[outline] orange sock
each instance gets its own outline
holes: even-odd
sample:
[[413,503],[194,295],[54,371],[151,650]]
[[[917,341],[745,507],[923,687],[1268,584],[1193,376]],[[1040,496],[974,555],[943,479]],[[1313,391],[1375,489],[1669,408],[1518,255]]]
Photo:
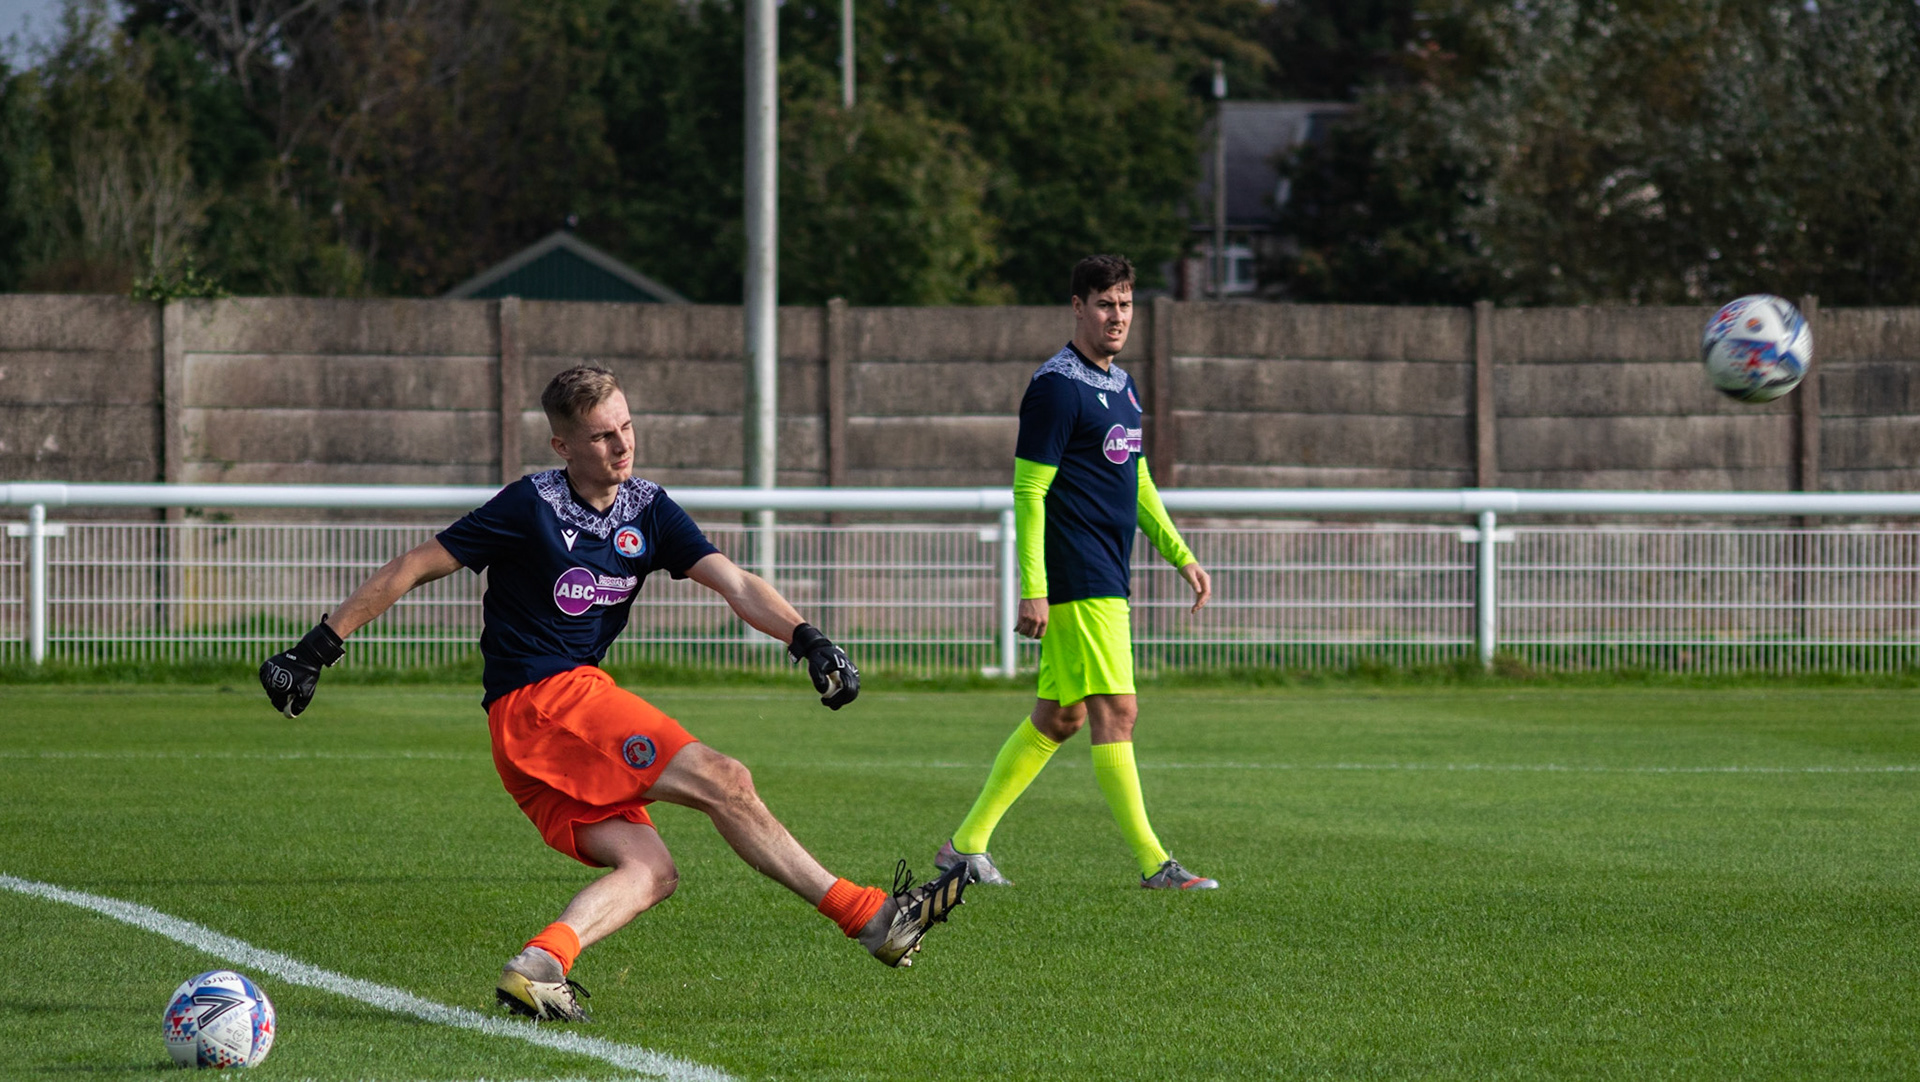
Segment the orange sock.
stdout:
[[564,972],[569,972],[582,949],[577,933],[568,925],[562,922],[554,922],[525,944],[526,947],[538,947],[553,955],[559,962]]
[[817,907],[818,911],[834,920],[848,937],[855,937],[879,910],[887,898],[887,892],[875,887],[863,887],[843,878],[835,881]]

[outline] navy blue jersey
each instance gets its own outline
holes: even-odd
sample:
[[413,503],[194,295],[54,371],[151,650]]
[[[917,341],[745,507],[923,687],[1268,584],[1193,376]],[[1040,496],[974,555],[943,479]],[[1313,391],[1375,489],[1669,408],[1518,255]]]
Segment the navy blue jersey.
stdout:
[[1035,372],[1022,400],[1016,457],[1059,469],[1046,496],[1044,552],[1050,604],[1100,597],[1128,597],[1130,590],[1130,555],[1137,526],[1138,458],[1141,451],[1142,411],[1131,377],[1116,364],[1104,371],[1087,360],[1070,343]]
[[555,469],[521,478],[438,535],[438,540],[460,563],[476,572],[490,571],[483,603],[484,628],[480,641],[484,662],[484,705],[512,691],[582,665],[597,664],[625,625],[634,598],[647,574],[662,569],[681,579],[696,562],[717,550],[677,504],[657,484],[636,478],[622,483],[608,512],[597,512],[574,494],[563,470]]

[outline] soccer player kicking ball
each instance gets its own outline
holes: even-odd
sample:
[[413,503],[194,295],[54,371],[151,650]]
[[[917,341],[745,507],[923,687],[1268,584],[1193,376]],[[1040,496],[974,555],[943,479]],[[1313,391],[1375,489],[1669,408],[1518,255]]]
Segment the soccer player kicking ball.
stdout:
[[676,866],[644,808],[656,799],[704,812],[742,860],[807,900],[884,964],[908,965],[924,934],[959,904],[970,876],[960,867],[916,888],[900,863],[892,892],[835,877],[801,846],[763,804],[744,765],[700,743],[670,717],[617,685],[597,664],[626,623],[635,594],[648,574],[661,570],[712,589],[750,626],[786,642],[795,661],[805,661],[824,705],[838,711],[859,694],[859,674],[846,656],[769,585],[721,554],[659,486],[631,475],[635,438],[626,400],[611,372],[583,365],[558,374],[541,395],[555,450],[567,466],[520,479],[437,536],[386,564],[292,648],[265,661],[259,675],[273,705],[291,719],[309,705],[322,668],[341,660],[344,640],[415,587],[466,568],[491,572],[483,603],[484,695],[496,768],[508,791],[553,849],[590,866],[612,869],[579,892],[558,916],[506,964],[496,990],[500,1003],[536,1019],[586,1021],[568,974],[580,952],[672,894],[677,884]]
[[1138,863],[1141,886],[1150,889],[1213,889],[1220,884],[1187,871],[1163,849],[1146,816],[1132,746],[1136,709],[1129,621],[1130,553],[1137,526],[1193,589],[1195,614],[1210,600],[1212,584],[1170,521],[1141,452],[1141,408],[1132,379],[1112,361],[1126,344],[1132,316],[1133,265],[1123,257],[1100,255],[1082,260],[1071,273],[1074,340],[1035,371],[1022,400],[1013,478],[1021,584],[1017,631],[1041,641],[1037,703],[1003,746],[971,811],[935,858],[940,870],[970,868],[977,883],[1011,885],[986,850],[998,821],[1061,746],[1091,719],[1092,760],[1098,783]]

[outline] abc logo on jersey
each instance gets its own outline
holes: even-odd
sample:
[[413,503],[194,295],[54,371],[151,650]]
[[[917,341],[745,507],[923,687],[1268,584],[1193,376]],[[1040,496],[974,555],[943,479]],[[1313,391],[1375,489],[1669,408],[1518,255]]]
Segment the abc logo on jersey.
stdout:
[[1121,464],[1128,462],[1131,454],[1136,453],[1141,450],[1141,430],[1128,428],[1116,424],[1110,428],[1103,440],[1103,452],[1110,462]]
[[641,556],[645,550],[644,537],[637,528],[630,525],[619,528],[615,533],[613,539],[614,547],[620,555],[631,558]]

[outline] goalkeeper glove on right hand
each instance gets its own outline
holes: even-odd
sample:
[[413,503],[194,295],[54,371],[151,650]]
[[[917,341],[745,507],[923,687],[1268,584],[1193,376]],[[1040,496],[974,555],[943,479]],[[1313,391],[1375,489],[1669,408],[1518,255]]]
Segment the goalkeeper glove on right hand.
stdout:
[[805,660],[813,684],[820,695],[823,704],[836,711],[854,700],[859,692],[859,673],[845,653],[816,628],[806,623],[801,623],[794,632],[789,651],[795,663]]
[[314,696],[321,670],[338,662],[344,655],[343,641],[325,621],[325,616],[294,647],[270,657],[260,667],[259,678],[272,705],[288,718],[298,718]]

